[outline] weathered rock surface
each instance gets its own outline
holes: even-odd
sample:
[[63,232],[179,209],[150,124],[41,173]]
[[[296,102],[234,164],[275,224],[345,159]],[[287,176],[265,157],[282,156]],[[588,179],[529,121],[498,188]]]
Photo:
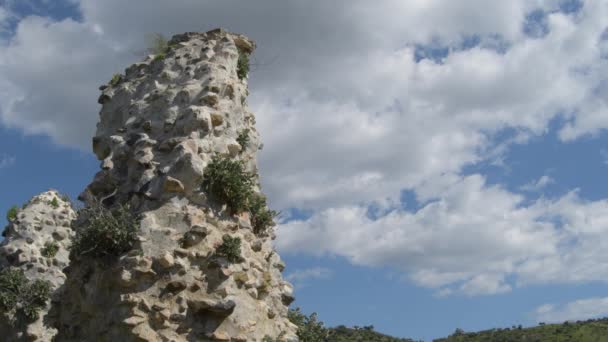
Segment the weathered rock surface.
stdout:
[[[33,281],[38,279],[50,282],[53,293],[51,298],[55,301],[59,296],[59,289],[66,279],[63,269],[69,264],[69,253],[68,249],[73,232],[70,226],[76,215],[69,202],[65,201],[57,191],[50,190],[31,199],[22,209],[18,211],[16,219],[10,222],[3,234],[5,238],[0,245],[0,269],[11,267],[22,269],[29,280]],[[0,340],[5,341],[50,341],[58,331],[49,324],[48,308],[40,312],[39,319],[22,327],[9,325],[9,318],[5,316],[0,319]]]
[[[296,328],[287,318],[287,306],[293,299],[293,287],[280,276],[285,266],[270,244],[275,235],[271,230],[264,234],[254,233],[249,215],[232,213],[227,206],[212,199],[201,188],[206,168],[215,154],[242,161],[248,172],[257,173],[256,154],[260,144],[254,116],[246,107],[247,79],[240,79],[237,74],[238,53],[251,53],[256,46],[247,37],[220,30],[204,33],[188,33],[174,36],[164,56],[151,56],[129,67],[117,82],[102,87],[100,119],[93,142],[94,153],[101,162],[100,170],[80,197],[86,204],[97,198],[105,205],[128,204],[141,218],[138,242],[133,250],[113,261],[85,258],[74,260],[65,270],[67,280],[60,269],[67,265],[68,252],[61,248],[57,260],[50,263],[35,252],[16,252],[22,244],[6,252],[26,268],[32,257],[52,276],[57,287],[65,280],[45,324],[55,329],[45,335],[38,334],[35,340],[46,341],[54,333],[56,341],[261,341],[266,336],[287,341],[297,341]],[[65,247],[72,232],[45,207],[46,214],[39,213],[42,223],[53,217],[52,225],[43,225],[42,231]],[[215,253],[225,234],[241,239],[241,261],[232,262]],[[236,140],[243,130],[248,130],[249,141],[242,145]],[[74,211],[59,208],[57,218],[63,209],[66,221],[73,219]],[[48,239],[39,233],[33,243],[39,245]],[[36,264],[27,276],[37,277]],[[54,262],[57,266],[57,274],[50,272]],[[35,214],[27,214],[20,222]],[[40,222],[31,220],[32,227]],[[253,190],[260,193],[259,184]]]

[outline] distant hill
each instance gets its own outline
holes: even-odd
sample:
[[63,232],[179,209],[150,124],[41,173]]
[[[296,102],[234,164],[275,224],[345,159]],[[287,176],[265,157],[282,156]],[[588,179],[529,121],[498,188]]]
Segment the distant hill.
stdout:
[[[316,312],[308,316],[301,312],[299,308],[289,310],[289,320],[293,323],[298,326],[297,334],[301,342],[394,342],[415,342],[414,340],[406,338],[398,338],[389,336],[375,331],[373,326],[356,327],[350,328],[342,325],[332,328],[325,328],[323,322],[318,320]],[[268,339],[263,342],[278,342],[272,339]]]
[[[559,324],[547,324],[541,323],[537,326],[524,328],[520,325],[509,328],[500,328],[474,332],[466,332],[458,328],[454,333],[447,337],[433,340],[433,342],[556,342],[608,342],[608,318],[592,319],[584,321],[566,322]],[[322,322],[317,319],[316,312],[307,317],[298,309],[290,310],[289,319],[298,326],[298,335],[301,342],[416,342],[412,339],[392,337],[375,331],[373,326],[354,327],[350,328],[342,325],[331,328],[324,327]]]
[[476,332],[465,332],[459,329],[453,334],[448,337],[434,340],[434,342],[501,342],[520,341],[543,342],[608,342],[608,318],[573,322],[566,322],[559,324],[541,324],[537,326],[526,328],[516,327],[501,329],[494,329]]
[[393,337],[374,331],[373,326],[369,326],[349,328],[344,326],[340,326],[328,329],[328,333],[327,342],[358,342],[356,341],[364,342],[415,342],[414,340],[407,338],[399,338]]

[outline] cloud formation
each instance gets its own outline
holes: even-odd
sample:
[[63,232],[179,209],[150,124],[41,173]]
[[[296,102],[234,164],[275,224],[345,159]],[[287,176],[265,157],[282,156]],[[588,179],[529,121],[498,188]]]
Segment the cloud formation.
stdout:
[[15,164],[16,159],[14,156],[2,155],[0,157],[0,169],[3,169],[11,166]]
[[[486,294],[501,293],[531,282],[588,281],[606,275],[602,266],[603,230],[606,202],[586,202],[573,192],[559,199],[539,201],[524,207],[522,195],[486,183],[483,175],[462,175],[463,167],[492,159],[498,163],[509,146],[546,133],[550,121],[560,118],[559,136],[564,142],[602,134],[608,127],[607,102],[608,47],[605,21],[608,5],[605,1],[589,0],[571,9],[560,0],[486,2],[481,0],[449,1],[354,0],[348,1],[281,2],[262,0],[254,2],[185,0],[178,2],[155,0],[118,1],[75,0],[81,12],[81,21],[30,16],[19,20],[14,35],[0,43],[0,122],[29,134],[47,134],[58,144],[88,149],[99,111],[97,86],[139,58],[133,54],[144,49],[146,33],[157,32],[168,34],[221,27],[247,34],[258,42],[251,79],[250,106],[256,113],[265,148],[260,154],[262,186],[276,209],[296,208],[313,210],[309,220],[282,223],[277,244],[284,251],[320,252],[341,255],[357,264],[391,265],[406,272],[415,284],[435,288],[442,293]],[[415,212],[400,209],[401,190],[412,190],[424,207]],[[383,208],[378,218],[371,219],[368,214],[370,204]],[[567,272],[568,266],[581,272]],[[516,283],[506,281],[513,275]]]
[[537,308],[534,313],[535,318],[540,322],[557,323],[568,321],[586,320],[596,318],[608,316],[608,297],[604,297],[602,298],[594,298],[582,299],[570,302],[563,305],[545,304]]
[[547,175],[542,175],[537,181],[533,181],[524,185],[520,187],[520,190],[530,192],[536,192],[541,190],[550,184],[556,183],[554,179]]
[[375,220],[369,219],[366,206],[348,206],[323,210],[306,220],[294,220],[281,225],[277,245],[281,252],[306,252],[321,255],[328,254],[341,256],[356,264],[372,266],[389,265],[408,274],[411,281],[421,286],[436,289],[438,295],[460,294],[471,295],[495,294],[509,292],[512,288],[531,284],[576,283],[605,280],[608,275],[605,265],[608,260],[603,252],[608,244],[608,200],[586,202],[574,191],[558,199],[550,200],[542,198],[527,206],[522,205],[524,197],[510,192],[498,186],[488,186],[479,174],[454,179],[436,194],[437,198],[414,213],[397,209]]
[[297,287],[302,287],[306,286],[307,282],[313,280],[326,279],[330,278],[333,274],[332,270],[324,267],[312,267],[314,268],[300,269],[291,272],[285,276],[285,279],[293,283]]

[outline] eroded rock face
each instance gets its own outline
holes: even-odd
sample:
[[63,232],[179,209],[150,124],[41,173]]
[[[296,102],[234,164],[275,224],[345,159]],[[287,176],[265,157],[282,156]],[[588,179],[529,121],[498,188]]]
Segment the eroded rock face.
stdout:
[[[76,215],[70,204],[56,190],[50,190],[32,198],[23,208],[18,211],[16,218],[9,223],[3,234],[5,238],[0,245],[0,270],[10,267],[22,269],[29,281],[41,280],[50,282],[52,291],[52,299],[56,300],[59,296],[60,288],[66,278],[63,270],[69,263],[69,253],[68,249],[73,232],[70,226]],[[27,324],[14,326],[9,323],[10,318],[5,315],[0,320],[0,339],[4,341],[50,341],[58,331],[47,322],[53,318],[49,313],[48,307],[40,311],[38,320]]]
[[[90,259],[77,260],[70,265],[61,301],[55,306],[58,341],[260,341],[266,336],[297,342],[296,327],[287,318],[287,306],[293,299],[293,287],[280,276],[285,265],[272,247],[273,232],[254,234],[249,216],[232,213],[226,205],[213,200],[201,188],[206,167],[215,154],[243,162],[248,172],[257,173],[256,153],[260,144],[254,116],[246,107],[247,83],[236,75],[239,53],[251,53],[255,47],[253,42],[241,35],[216,30],[205,33],[188,33],[174,36],[164,57],[152,56],[128,68],[118,82],[102,87],[100,120],[93,142],[94,152],[101,161],[101,169],[81,197],[86,203],[94,198],[109,206],[117,203],[128,204],[142,217],[137,247],[111,263]],[[241,260],[230,261],[216,253],[225,234],[241,240]],[[249,140],[242,146],[236,138],[247,129]]]

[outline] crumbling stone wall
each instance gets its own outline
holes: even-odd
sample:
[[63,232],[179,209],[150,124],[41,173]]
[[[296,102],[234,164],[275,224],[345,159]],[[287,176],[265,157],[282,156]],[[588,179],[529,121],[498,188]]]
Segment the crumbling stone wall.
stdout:
[[[255,43],[243,36],[218,29],[204,33],[187,33],[174,36],[165,50],[127,68],[123,75],[116,75],[108,85],[102,86],[100,119],[93,142],[94,153],[101,162],[100,170],[80,197],[87,205],[99,203],[108,208],[126,204],[139,218],[137,241],[131,250],[115,258],[72,255],[71,264],[64,270],[67,277],[59,289],[45,323],[54,332],[56,341],[262,341],[263,337],[297,342],[296,327],[287,318],[287,305],[294,300],[292,287],[281,275],[285,265],[274,250],[271,241],[275,237],[272,228],[257,232],[252,226],[252,217],[246,210],[236,211],[204,190],[205,170],[215,157],[239,162],[247,173],[254,175],[253,194],[261,194],[257,173],[256,156],[260,143],[254,116],[247,107],[247,79],[242,68],[243,58],[253,52]],[[240,242],[237,256],[228,257],[218,251],[227,239]],[[66,242],[71,233],[62,220],[51,236],[62,230]],[[66,252],[62,246],[58,267],[67,265]],[[72,229],[84,229],[85,220],[75,220]],[[65,209],[64,219],[70,221],[75,215],[72,209]],[[33,340],[47,341],[46,335],[36,334]]]

